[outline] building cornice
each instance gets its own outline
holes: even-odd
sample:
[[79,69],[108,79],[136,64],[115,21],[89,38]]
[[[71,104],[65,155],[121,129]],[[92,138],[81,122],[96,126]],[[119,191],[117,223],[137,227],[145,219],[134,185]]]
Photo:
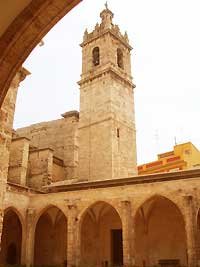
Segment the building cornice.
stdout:
[[55,186],[54,188],[52,185],[48,188],[47,186],[47,193],[63,192],[72,191],[84,190],[102,188],[116,187],[132,185],[140,185],[154,183],[158,183],[165,182],[182,180],[197,179],[200,181],[200,169],[195,169],[197,170],[191,170],[175,172],[146,175],[137,176],[128,178],[114,179],[99,181],[83,182],[65,185]]

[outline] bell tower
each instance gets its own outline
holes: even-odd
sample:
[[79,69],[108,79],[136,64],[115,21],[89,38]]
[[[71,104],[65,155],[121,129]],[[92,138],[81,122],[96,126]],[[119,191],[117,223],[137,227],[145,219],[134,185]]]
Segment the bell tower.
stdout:
[[114,15],[108,8],[106,3],[104,10],[100,13],[101,21],[100,25],[97,23],[93,31],[90,33],[86,30],[84,34],[82,45],[82,70],[81,79],[78,83],[80,87],[80,107],[79,130],[79,179],[95,180],[99,180],[123,178],[133,176],[137,174],[136,159],[136,139],[135,126],[134,103],[134,86],[131,75],[131,62],[130,55],[131,47],[126,33],[122,35],[118,26],[113,24],[112,20]]

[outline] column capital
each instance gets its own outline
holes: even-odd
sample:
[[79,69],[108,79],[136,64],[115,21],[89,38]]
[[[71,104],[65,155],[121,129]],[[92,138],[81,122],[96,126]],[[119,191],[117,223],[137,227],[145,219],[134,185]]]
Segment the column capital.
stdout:
[[121,205],[126,206],[130,206],[131,204],[131,202],[129,198],[125,198],[120,201]]
[[35,208],[28,208],[26,211],[26,216],[29,223],[27,225],[31,222],[29,221],[33,221],[35,216]]
[[70,211],[75,210],[77,210],[78,209],[77,204],[78,201],[80,201],[80,199],[72,199],[74,200],[68,199],[66,199],[64,200],[67,206],[68,210],[72,210]]
[[33,216],[35,213],[35,208],[27,208],[26,214],[29,216]]
[[67,204],[68,209],[71,210],[77,210],[77,205],[72,203],[68,203],[70,204]]
[[188,194],[189,195],[185,195],[183,196],[184,202],[185,200],[187,204],[188,203],[189,204],[192,200],[193,202],[193,198],[194,199],[192,195]]
[[19,79],[19,83],[23,81],[26,77],[27,76],[31,74],[26,68],[22,67],[21,67],[19,71],[19,75],[20,75]]
[[11,83],[11,84],[10,88],[15,87],[13,88],[18,88],[20,84],[23,80],[25,80],[26,77],[31,74],[28,70],[23,67],[21,67],[16,74]]

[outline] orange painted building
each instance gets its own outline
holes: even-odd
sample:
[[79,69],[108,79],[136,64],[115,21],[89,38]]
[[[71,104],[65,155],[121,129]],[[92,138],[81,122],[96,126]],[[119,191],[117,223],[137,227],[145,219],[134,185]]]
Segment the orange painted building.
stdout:
[[164,172],[168,172],[182,170],[196,168],[200,168],[200,151],[190,142],[189,142],[181,144],[175,145],[173,150],[171,151],[160,154],[157,155],[158,159],[155,161],[144,164],[138,166],[138,173],[139,175],[156,173]]

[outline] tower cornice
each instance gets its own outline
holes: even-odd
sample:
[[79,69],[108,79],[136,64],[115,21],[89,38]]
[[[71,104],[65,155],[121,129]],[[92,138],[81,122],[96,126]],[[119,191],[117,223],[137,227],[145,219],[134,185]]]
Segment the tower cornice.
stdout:
[[110,73],[112,76],[119,80],[120,80],[133,89],[134,88],[136,87],[130,78],[126,77],[128,76],[124,74],[122,74],[113,67],[111,66],[107,66],[107,67],[98,71],[95,71],[92,75],[92,73],[86,77],[85,77],[78,82],[79,87],[80,86],[84,86],[83,85],[88,83],[91,82],[96,79],[104,76],[105,75]]

